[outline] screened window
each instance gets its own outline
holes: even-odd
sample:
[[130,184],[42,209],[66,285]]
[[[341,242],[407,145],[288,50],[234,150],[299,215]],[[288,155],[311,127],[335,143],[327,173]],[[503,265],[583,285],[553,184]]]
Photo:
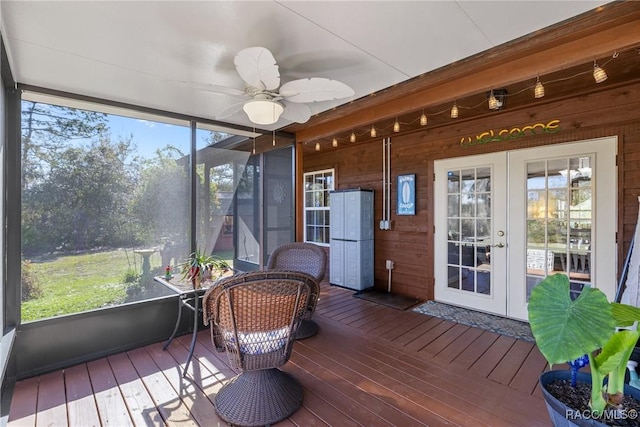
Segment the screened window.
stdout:
[[21,182],[22,204],[22,321],[26,322],[101,308],[167,295],[168,291],[152,280],[167,265],[174,267],[189,255],[190,172],[188,168],[191,143],[189,122],[175,120],[171,123],[158,120],[127,117],[47,103],[27,95],[22,102],[21,138],[22,142],[22,173]]
[[330,242],[330,199],[329,195],[330,191],[334,190],[334,168],[320,171],[304,173],[304,204],[305,208],[304,219],[304,241],[328,246]]
[[224,150],[215,147],[216,143],[232,136],[223,132],[199,127],[196,132],[196,232],[196,246],[201,250],[218,258],[226,261],[231,265],[234,257],[233,222],[234,195],[239,183],[235,175],[235,168],[246,164],[250,156],[249,152]]

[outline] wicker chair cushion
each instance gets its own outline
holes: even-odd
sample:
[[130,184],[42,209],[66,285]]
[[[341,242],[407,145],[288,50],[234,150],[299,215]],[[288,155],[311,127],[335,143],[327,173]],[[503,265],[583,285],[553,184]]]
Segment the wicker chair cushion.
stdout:
[[[288,327],[274,330],[261,332],[238,332],[238,339],[240,343],[240,351],[245,354],[258,355],[276,351],[284,347],[287,342],[289,331]],[[225,332],[224,334],[225,340],[235,346],[235,338],[233,332]]]

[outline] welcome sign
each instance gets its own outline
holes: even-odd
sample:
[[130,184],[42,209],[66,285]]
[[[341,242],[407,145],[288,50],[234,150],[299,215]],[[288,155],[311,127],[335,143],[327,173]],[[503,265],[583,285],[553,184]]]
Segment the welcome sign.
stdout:
[[546,123],[538,123],[521,127],[514,127],[510,129],[505,128],[497,131],[491,130],[479,134],[474,137],[470,136],[461,138],[460,145],[465,146],[471,146],[495,142],[499,142],[508,140],[521,138],[526,136],[549,133],[557,133],[560,129],[559,125],[560,123],[559,119],[554,119],[545,124]]

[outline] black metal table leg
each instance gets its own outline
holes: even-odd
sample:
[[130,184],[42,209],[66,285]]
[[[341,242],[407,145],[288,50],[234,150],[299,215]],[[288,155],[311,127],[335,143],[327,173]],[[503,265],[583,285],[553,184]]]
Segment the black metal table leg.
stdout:
[[185,302],[183,297],[185,296],[181,295],[178,299],[178,312],[174,329],[171,335],[163,347],[163,350],[166,351],[168,347],[171,343],[175,336],[179,328],[182,312],[182,308]]
[[194,293],[194,305],[193,309],[194,311],[194,319],[192,335],[189,352],[184,369],[183,373],[183,377],[185,377],[194,352],[195,344],[197,338],[198,328],[199,304],[200,296]]

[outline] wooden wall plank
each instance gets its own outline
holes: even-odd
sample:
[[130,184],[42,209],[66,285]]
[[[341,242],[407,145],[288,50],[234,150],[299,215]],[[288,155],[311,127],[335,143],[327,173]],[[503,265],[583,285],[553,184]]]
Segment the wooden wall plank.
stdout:
[[[399,216],[395,214],[396,202],[392,196],[392,229],[387,231],[374,230],[375,247],[374,265],[375,287],[386,290],[387,274],[384,261],[391,258],[395,263],[392,286],[394,292],[423,299],[434,299],[433,248],[434,229],[433,170],[434,160],[578,141],[609,136],[618,136],[620,157],[618,165],[619,186],[618,233],[618,271],[620,271],[637,217],[637,198],[640,193],[640,149],[640,83],[636,82],[609,88],[603,86],[594,87],[591,93],[549,101],[543,100],[522,108],[491,113],[467,121],[463,118],[440,126],[392,136],[391,162],[392,166],[392,195],[395,195],[395,179],[398,174],[416,173],[416,200],[417,211],[415,216]],[[331,165],[336,168],[336,188],[362,187],[374,189],[374,224],[378,223],[382,215],[382,158],[380,138],[341,145],[336,149],[329,149],[318,152],[305,152],[303,171],[312,171]],[[530,136],[519,139],[467,147],[460,145],[460,138],[476,135],[487,130],[509,129],[529,124],[547,122],[553,119],[560,120],[560,131],[556,133]]]

